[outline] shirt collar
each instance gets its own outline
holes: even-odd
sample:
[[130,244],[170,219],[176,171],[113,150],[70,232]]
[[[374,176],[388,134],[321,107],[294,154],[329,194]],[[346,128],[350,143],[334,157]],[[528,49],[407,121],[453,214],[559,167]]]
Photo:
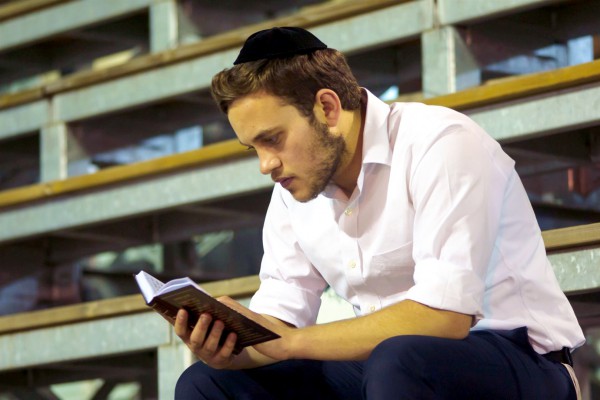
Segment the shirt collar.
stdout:
[[[363,156],[362,167],[357,180],[357,187],[360,193],[362,189],[366,164],[379,164],[391,166],[392,154],[389,137],[388,126],[388,119],[390,111],[390,106],[378,98],[365,88],[362,88],[362,95],[366,102],[365,121],[363,129]],[[335,198],[342,197],[341,190],[335,185],[330,183],[321,194],[328,198]]]
[[391,165],[392,155],[388,130],[388,119],[390,111],[390,106],[378,98],[369,91],[363,88],[363,96],[366,96],[367,103],[364,127],[363,130],[363,164],[374,163],[387,165]]

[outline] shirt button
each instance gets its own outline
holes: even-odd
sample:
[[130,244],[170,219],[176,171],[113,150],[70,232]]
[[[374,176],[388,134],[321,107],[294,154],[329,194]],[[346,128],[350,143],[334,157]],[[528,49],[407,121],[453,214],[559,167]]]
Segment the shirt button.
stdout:
[[370,312],[372,312],[376,311],[376,307],[373,305],[372,304],[369,308]]
[[353,260],[348,262],[348,267],[352,269],[356,267],[356,262]]
[[350,216],[352,214],[353,210],[354,209],[348,208],[346,209],[345,209],[344,213],[346,216]]

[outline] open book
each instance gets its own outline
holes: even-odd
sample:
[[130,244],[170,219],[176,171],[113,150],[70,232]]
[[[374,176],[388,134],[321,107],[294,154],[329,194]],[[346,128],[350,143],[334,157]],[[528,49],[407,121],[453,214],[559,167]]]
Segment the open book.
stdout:
[[221,338],[222,344],[229,333],[234,331],[237,335],[237,341],[233,352],[238,355],[244,347],[279,338],[278,335],[215,299],[189,278],[174,279],[165,284],[148,273],[141,271],[135,277],[142,294],[147,304],[170,321],[174,322],[179,309],[183,308],[188,311],[188,322],[190,329],[194,327],[200,315],[204,313],[212,314],[213,320],[220,320],[226,325]]

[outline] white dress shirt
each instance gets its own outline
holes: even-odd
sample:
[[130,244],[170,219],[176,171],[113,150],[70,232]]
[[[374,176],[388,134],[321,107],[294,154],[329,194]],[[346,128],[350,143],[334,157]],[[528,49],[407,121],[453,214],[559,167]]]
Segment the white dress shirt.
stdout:
[[475,315],[477,322],[473,329],[510,329],[527,325],[531,343],[538,353],[582,345],[584,337],[569,303],[559,286],[547,257],[540,230],[526,193],[510,159],[496,142],[468,117],[450,109],[416,103],[395,103],[390,106],[367,91],[368,100],[363,139],[363,161],[356,188],[349,200],[333,183],[313,201],[301,204],[279,185],[275,186],[264,227],[264,255],[260,273],[261,285],[251,302],[252,309],[301,327],[315,323],[323,290],[330,284],[337,294],[352,304],[357,315],[364,315],[408,298],[434,308]]

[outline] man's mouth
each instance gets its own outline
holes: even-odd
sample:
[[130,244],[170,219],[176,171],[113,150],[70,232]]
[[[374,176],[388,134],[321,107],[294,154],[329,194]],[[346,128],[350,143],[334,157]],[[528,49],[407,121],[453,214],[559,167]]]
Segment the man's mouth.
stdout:
[[280,184],[283,188],[287,189],[291,183],[293,179],[292,177],[287,177],[289,178],[281,178],[276,180],[276,182]]

